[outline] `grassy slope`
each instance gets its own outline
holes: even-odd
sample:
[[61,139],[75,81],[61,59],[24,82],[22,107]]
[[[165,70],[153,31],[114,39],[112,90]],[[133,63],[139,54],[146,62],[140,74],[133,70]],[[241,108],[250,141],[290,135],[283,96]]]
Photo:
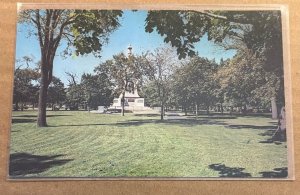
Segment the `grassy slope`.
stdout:
[[21,158],[15,160],[20,169],[27,169],[23,162],[31,162],[32,158],[36,160],[32,171],[15,172],[14,175],[21,176],[76,176],[80,177],[89,176],[130,176],[203,177],[234,176],[244,176],[261,177],[263,172],[272,172],[274,168],[280,168],[287,167],[287,158],[286,143],[275,144],[271,143],[259,143],[271,137],[263,134],[274,127],[274,121],[262,117],[216,118],[208,118],[204,117],[197,120],[187,120],[162,123],[158,121],[159,117],[151,116],[136,116],[132,114],[122,117],[118,115],[90,114],[86,112],[48,112],[48,123],[51,127],[43,128],[37,128],[35,122],[35,112],[26,112],[14,112],[11,139],[11,154],[21,154]]

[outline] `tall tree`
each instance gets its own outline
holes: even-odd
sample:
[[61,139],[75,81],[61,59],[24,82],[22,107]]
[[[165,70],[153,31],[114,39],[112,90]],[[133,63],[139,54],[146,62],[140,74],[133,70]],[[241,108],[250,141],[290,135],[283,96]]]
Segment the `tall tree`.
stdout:
[[161,120],[163,120],[168,93],[167,87],[168,85],[168,81],[174,70],[179,64],[178,60],[174,60],[176,59],[175,54],[173,49],[169,48],[157,48],[153,53],[149,54],[148,58],[150,63],[147,63],[148,66],[145,66],[145,72],[149,81],[153,82],[156,88],[157,94],[157,96],[159,99],[161,110]]
[[217,64],[214,62],[207,59],[195,56],[191,59],[175,72],[173,79],[175,84],[174,93],[179,97],[178,99],[184,107],[185,111],[188,106],[194,105],[195,107],[196,117],[198,114],[198,110],[200,105],[204,107],[209,114],[209,109],[216,101],[216,97],[214,91],[216,88],[216,82],[214,79],[214,73],[216,69]]
[[74,48],[76,55],[82,55],[92,53],[98,56],[103,44],[107,41],[108,35],[119,26],[118,19],[122,14],[122,11],[110,10],[68,10],[61,9],[57,10],[49,9],[45,10],[24,10],[19,13],[19,22],[32,26],[27,29],[35,29],[34,35],[37,37],[40,46],[41,60],[41,77],[40,82],[39,105],[37,125],[41,127],[47,126],[46,119],[46,107],[48,87],[52,80],[53,64],[57,49],[62,41],[66,42],[68,48]]
[[266,71],[263,66],[261,59],[256,57],[248,50],[248,53],[245,49],[245,51],[237,53],[235,57],[227,64],[219,68],[217,75],[218,80],[220,85],[220,89],[224,96],[226,102],[233,106],[243,108],[241,109],[245,114],[247,106],[261,107],[265,107],[265,108],[270,106],[270,99],[274,96],[276,92],[280,87],[278,80],[274,74]]

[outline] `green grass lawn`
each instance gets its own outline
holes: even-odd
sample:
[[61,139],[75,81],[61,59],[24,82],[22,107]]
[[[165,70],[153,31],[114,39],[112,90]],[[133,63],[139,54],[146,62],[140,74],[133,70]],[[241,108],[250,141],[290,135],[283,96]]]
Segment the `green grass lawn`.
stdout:
[[48,116],[47,120],[49,127],[43,128],[36,128],[36,111],[25,111],[23,112],[13,112],[13,120],[11,134],[10,159],[10,175],[16,177],[113,177],[117,176],[126,177],[252,177],[286,177],[287,171],[287,153],[286,142],[272,140],[272,135],[276,127],[276,122],[266,117],[241,117],[221,116],[199,117],[198,119],[190,118],[179,120],[167,120],[163,122],[159,121],[159,116],[151,115],[142,115],[126,114],[125,118],[117,114],[94,114],[83,111],[74,112],[66,111],[47,112]]

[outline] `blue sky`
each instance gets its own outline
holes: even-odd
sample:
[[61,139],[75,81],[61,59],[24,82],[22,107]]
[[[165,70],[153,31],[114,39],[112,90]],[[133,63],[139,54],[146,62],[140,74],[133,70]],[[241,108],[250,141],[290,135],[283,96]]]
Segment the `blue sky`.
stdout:
[[[102,58],[96,58],[92,55],[82,56],[71,56],[64,58],[59,54],[63,51],[65,44],[62,43],[60,48],[58,50],[54,62],[54,66],[53,75],[61,79],[67,86],[67,77],[65,71],[75,73],[79,78],[84,73],[93,73],[94,67],[108,59],[111,59],[113,55],[122,52],[126,52],[128,45],[131,44],[133,48],[133,53],[138,54],[148,50],[152,51],[157,48],[165,45],[162,37],[155,32],[149,33],[145,33],[145,21],[147,13],[146,11],[139,11],[135,12],[129,11],[125,11],[120,21],[121,26],[110,35],[108,44],[104,45],[101,54]],[[24,24],[18,24],[17,30],[16,59],[20,59],[24,56],[33,56],[36,62],[40,60],[40,51],[38,42],[35,36],[28,36],[28,31],[32,30],[30,27]],[[235,54],[235,50],[225,51],[219,47],[208,41],[206,36],[204,36],[199,43],[196,44],[196,49],[201,57],[205,57],[209,59],[215,58],[217,62],[222,58],[224,59],[231,58]]]

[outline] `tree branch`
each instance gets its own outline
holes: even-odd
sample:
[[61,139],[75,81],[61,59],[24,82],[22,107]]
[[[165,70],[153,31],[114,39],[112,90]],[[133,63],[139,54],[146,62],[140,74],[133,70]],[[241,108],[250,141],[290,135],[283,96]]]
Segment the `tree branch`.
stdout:
[[235,18],[231,17],[233,18],[228,18],[227,16],[219,15],[213,13],[209,11],[205,11],[206,10],[202,11],[194,11],[196,12],[204,15],[210,18],[219,19],[224,20],[230,22],[244,24],[252,24],[244,20]]
[[207,11],[201,11],[197,12],[200,13],[209,17],[212,18],[226,20],[227,20],[229,19],[225,16],[217,15]]
[[58,36],[54,39],[54,45],[55,49],[57,48],[62,36],[64,32],[64,28],[68,25],[73,23],[76,19],[76,17],[79,15],[74,15],[70,17],[63,23],[62,24],[60,28]]
[[41,53],[43,53],[43,49],[44,47],[41,29],[40,19],[40,15],[39,10],[36,10],[36,20],[33,20],[33,22],[35,22],[37,26],[38,31],[38,35],[41,51]]

